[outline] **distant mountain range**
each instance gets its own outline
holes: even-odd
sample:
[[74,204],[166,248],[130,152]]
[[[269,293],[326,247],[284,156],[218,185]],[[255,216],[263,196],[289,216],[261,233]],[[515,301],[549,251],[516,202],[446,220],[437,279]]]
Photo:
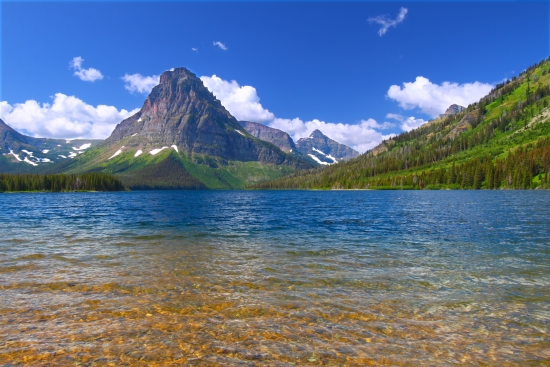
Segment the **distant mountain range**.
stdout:
[[255,122],[238,122],[221,104],[196,75],[184,68],[178,68],[162,73],[159,85],[152,90],[140,111],[118,124],[107,140],[73,140],[32,138],[19,133],[0,120],[0,172],[13,173],[68,173],[103,172],[115,174],[132,188],[188,188],[192,189],[215,188],[239,188],[251,184],[280,177],[297,170],[313,168],[321,164],[331,164],[357,153],[350,148],[334,142],[317,130],[309,137],[317,144],[295,144],[287,133]]
[[31,137],[21,134],[6,124],[0,118],[0,172],[5,173],[40,173],[47,172],[57,166],[57,163],[70,160],[84,153],[90,148],[100,144],[101,140],[74,139],[70,140],[64,139],[57,139],[37,138]]
[[248,133],[260,139],[271,143],[277,146],[282,150],[286,152],[299,152],[308,156],[320,165],[328,165],[351,159],[359,155],[360,153],[345,145],[339,143],[329,138],[317,129],[312,132],[308,138],[302,138],[295,144],[289,134],[280,130],[263,125],[258,123],[241,121],[240,124]]

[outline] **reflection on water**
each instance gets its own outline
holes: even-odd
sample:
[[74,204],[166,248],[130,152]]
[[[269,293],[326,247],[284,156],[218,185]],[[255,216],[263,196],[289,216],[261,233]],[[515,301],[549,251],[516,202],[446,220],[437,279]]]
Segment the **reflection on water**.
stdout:
[[541,192],[179,192],[148,192],[144,193],[0,195],[2,233],[0,245],[0,365],[187,365],[191,366],[394,365],[546,365],[550,359],[549,326],[550,194]]

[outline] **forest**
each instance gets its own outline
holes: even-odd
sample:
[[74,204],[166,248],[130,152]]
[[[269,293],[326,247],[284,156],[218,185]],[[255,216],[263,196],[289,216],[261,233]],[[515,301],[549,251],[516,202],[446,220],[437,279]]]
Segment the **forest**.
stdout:
[[457,114],[433,120],[413,130],[387,140],[374,149],[354,159],[327,167],[298,172],[277,180],[258,184],[253,188],[264,189],[524,189],[549,188],[550,164],[550,110],[548,106],[550,97],[550,58],[527,69],[518,76],[499,84],[486,96]]
[[87,191],[123,191],[127,189],[125,185],[116,177],[110,174],[100,173],[68,174],[48,174],[44,175],[34,174],[0,174],[0,192],[20,192],[24,191],[45,192],[64,192]]

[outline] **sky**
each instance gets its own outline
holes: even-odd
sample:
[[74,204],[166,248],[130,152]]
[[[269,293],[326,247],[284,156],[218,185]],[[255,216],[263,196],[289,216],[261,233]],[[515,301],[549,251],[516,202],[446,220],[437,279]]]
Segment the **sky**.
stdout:
[[436,117],[453,103],[467,106],[488,93],[495,84],[504,81],[549,56],[549,3],[545,1],[437,1],[277,2],[246,1],[192,2],[187,1],[153,2],[142,1],[96,2],[67,1],[51,2],[1,1],[0,118],[20,132],[37,137],[68,138],[107,138],[118,123],[138,111],[162,72],[177,67],[186,67],[202,79],[205,85],[237,119],[259,122],[286,131],[296,140],[318,129],[333,139],[364,152],[390,136],[413,129]]

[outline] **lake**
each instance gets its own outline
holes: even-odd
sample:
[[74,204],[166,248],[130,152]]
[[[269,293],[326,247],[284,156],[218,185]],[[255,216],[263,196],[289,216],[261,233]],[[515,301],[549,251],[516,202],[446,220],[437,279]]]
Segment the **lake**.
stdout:
[[548,365],[550,358],[550,191],[140,191],[111,193],[36,193],[0,194],[0,365],[46,365],[187,366],[404,365],[432,366],[451,365]]

